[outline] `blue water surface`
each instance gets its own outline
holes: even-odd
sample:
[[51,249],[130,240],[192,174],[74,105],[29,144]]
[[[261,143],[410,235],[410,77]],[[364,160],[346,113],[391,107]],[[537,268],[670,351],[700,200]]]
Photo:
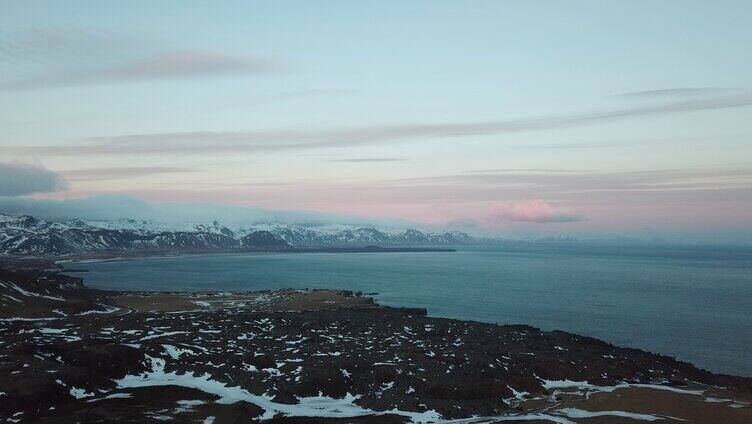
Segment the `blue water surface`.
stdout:
[[90,287],[117,290],[195,291],[259,290],[285,288],[331,288],[380,293],[375,297],[380,303],[393,306],[426,307],[429,315],[506,324],[513,323],[528,324],[548,330],[558,329],[599,338],[620,346],[639,348],[679,358],[713,371],[752,376],[752,249],[733,247],[675,247],[560,245],[522,245],[494,248],[461,247],[459,252],[437,253],[317,253],[295,254],[225,254],[80,263],[75,266],[90,271],[79,274]]

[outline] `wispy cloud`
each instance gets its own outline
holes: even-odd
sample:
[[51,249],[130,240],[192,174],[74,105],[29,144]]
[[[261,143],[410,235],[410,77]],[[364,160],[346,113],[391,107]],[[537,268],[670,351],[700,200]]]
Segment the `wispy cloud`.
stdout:
[[[548,169],[528,170],[499,170],[480,173],[461,173],[418,178],[386,179],[362,182],[318,179],[297,181],[292,184],[238,183],[202,185],[198,191],[194,183],[125,189],[121,192],[160,202],[211,202],[290,210],[314,210],[375,217],[394,217],[439,225],[460,221],[496,231],[505,228],[536,228],[545,224],[545,229],[613,228],[613,225],[638,226],[656,222],[668,226],[694,226],[704,222],[710,225],[748,225],[752,202],[752,164],[740,164],[701,169],[661,169],[626,172]],[[107,190],[66,192],[65,198],[106,193]],[[124,209],[116,208],[112,213],[124,213]]]
[[556,208],[541,200],[532,200],[519,202],[492,204],[489,218],[492,220],[504,220],[522,222],[546,223],[553,222],[574,222],[581,221],[585,219],[584,215],[575,214],[568,211]]
[[196,172],[192,169],[171,167],[117,167],[113,168],[95,168],[75,170],[63,171],[61,173],[68,181],[88,181],[109,180],[133,178],[158,174],[184,173],[189,172]]
[[40,218],[63,219],[109,220],[116,219],[137,219],[152,220],[168,223],[201,222],[210,222],[217,220],[226,225],[249,225],[254,223],[277,222],[307,225],[341,224],[364,225],[407,225],[406,221],[391,219],[370,219],[357,216],[315,212],[316,211],[267,209],[217,203],[195,202],[169,202],[162,196],[159,200],[149,201],[126,194],[101,194],[92,196],[54,200],[29,197],[0,197],[0,211],[7,214],[29,214]]
[[342,162],[359,163],[380,162],[397,162],[406,160],[401,158],[391,158],[369,157],[364,158],[355,158],[337,159],[333,159],[329,162]]
[[598,149],[618,147],[623,145],[623,143],[604,142],[592,143],[588,143],[576,142],[572,143],[564,142],[558,143],[541,143],[518,145],[513,147],[524,149],[532,149],[555,150],[587,149]]
[[0,31],[0,62],[10,66],[17,65],[27,65],[62,66],[80,61],[88,62],[93,60],[106,61],[118,55],[127,55],[147,49],[154,45],[154,40],[150,43],[140,37],[118,34],[108,30],[92,28],[87,29],[79,28],[36,28],[24,31]]
[[[460,207],[474,209],[467,205],[482,205],[484,211],[487,205],[520,203],[520,199],[542,199],[559,213],[570,215],[587,215],[584,205],[609,205],[615,210],[624,205],[681,205],[686,208],[707,206],[709,201],[736,202],[752,206],[752,167],[729,167],[714,169],[685,169],[620,172],[570,171],[564,172],[540,171],[493,172],[473,174],[456,174],[430,177],[391,179],[377,181],[351,182],[336,180],[299,181],[294,184],[266,186],[262,185],[224,186],[200,192],[202,197],[228,202],[251,202],[271,207],[309,208],[349,206],[355,203],[364,210],[374,210],[381,207],[392,207],[404,214],[414,210],[438,209]],[[191,186],[181,190],[172,186],[173,193],[139,191],[139,194],[153,198],[197,199]]]
[[445,196],[466,201],[490,201],[513,202],[517,199],[532,197],[565,201],[572,205],[597,202],[601,204],[631,202],[658,204],[676,202],[687,204],[706,203],[711,200],[726,201],[752,202],[752,168],[748,166],[728,166],[703,169],[671,169],[622,172],[546,170],[502,170],[393,180],[384,183],[392,189],[415,193],[415,200],[436,201]]
[[490,135],[499,135],[530,131],[544,131],[607,123],[626,119],[698,111],[738,108],[752,105],[752,93],[643,105],[626,108],[557,115],[547,115],[522,119],[452,123],[425,123],[334,129],[295,129],[244,131],[212,131],[149,133],[89,137],[83,144],[63,146],[45,146],[37,147],[11,146],[4,149],[20,153],[52,156],[56,155],[174,153],[187,154],[204,154],[208,152],[249,152],[310,149],[381,144],[414,139],[462,138],[467,136]]
[[329,96],[344,96],[358,93],[358,90],[351,88],[330,87],[332,88],[318,88],[294,90],[267,93],[254,96],[255,98],[268,99],[301,98],[306,97]]
[[18,35],[11,34],[0,37],[0,61],[10,70],[0,82],[0,90],[25,90],[109,82],[123,82],[147,80],[233,74],[260,74],[282,69],[286,66],[278,61],[245,54],[235,54],[207,49],[188,48],[150,40],[146,40],[113,34],[105,31],[59,30],[40,30]]
[[727,87],[676,87],[674,88],[658,89],[629,92],[618,94],[611,97],[630,99],[655,99],[678,98],[719,95],[726,94],[737,90]]
[[487,169],[469,170],[465,172],[475,174],[481,173],[483,174],[490,173],[582,173],[588,171],[576,170],[554,169],[536,168],[538,169]]
[[58,191],[66,188],[67,184],[60,175],[39,165],[15,163],[4,163],[0,162],[0,196],[16,196],[27,195],[37,193],[46,193]]
[[46,71],[34,76],[3,82],[0,87],[9,90],[19,90],[44,88],[105,82],[122,82],[155,79],[180,78],[207,75],[236,74],[258,74],[268,72],[274,69],[276,65],[270,61],[249,56],[245,57],[230,55],[218,52],[194,50],[184,50],[160,53],[150,57],[129,62],[125,62],[96,69],[78,69],[66,71]]

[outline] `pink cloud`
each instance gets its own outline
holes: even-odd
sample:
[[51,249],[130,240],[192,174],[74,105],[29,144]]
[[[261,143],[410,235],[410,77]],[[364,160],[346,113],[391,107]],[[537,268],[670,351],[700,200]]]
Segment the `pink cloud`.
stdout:
[[512,203],[499,203],[491,205],[491,211],[490,215],[492,220],[500,220],[530,222],[540,223],[557,222],[575,222],[584,220],[583,215],[574,214],[565,210],[556,208],[541,200],[532,200]]

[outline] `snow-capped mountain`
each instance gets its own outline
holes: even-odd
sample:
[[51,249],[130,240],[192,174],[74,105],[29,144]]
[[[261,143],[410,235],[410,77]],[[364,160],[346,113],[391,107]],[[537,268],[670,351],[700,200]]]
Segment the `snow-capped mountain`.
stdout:
[[300,247],[348,247],[379,246],[390,246],[394,247],[444,245],[458,245],[475,243],[475,239],[464,233],[458,232],[449,232],[437,233],[413,229],[399,230],[382,230],[371,227],[345,226],[333,226],[325,227],[278,224],[259,224],[246,228],[237,229],[236,233],[242,234],[248,232],[266,230],[293,246]]
[[29,216],[12,217],[0,214],[0,254],[61,254],[115,251],[164,250],[223,249],[242,247],[240,241],[234,238],[220,233],[201,231],[186,232],[180,231],[137,231],[129,229],[111,229],[97,227],[81,221],[53,222],[38,220]]
[[476,240],[464,233],[456,232],[434,233],[410,229],[398,231],[384,231],[368,227],[344,226],[307,226],[272,223],[259,223],[231,228],[222,225],[218,222],[196,224],[192,223],[164,224],[151,221],[129,220],[84,222],[79,220],[60,222],[43,221],[30,216],[11,216],[0,214],[0,254],[63,254],[132,251],[180,251],[245,249],[262,250],[280,250],[294,248],[389,246],[394,247],[407,246],[456,245],[472,243]]

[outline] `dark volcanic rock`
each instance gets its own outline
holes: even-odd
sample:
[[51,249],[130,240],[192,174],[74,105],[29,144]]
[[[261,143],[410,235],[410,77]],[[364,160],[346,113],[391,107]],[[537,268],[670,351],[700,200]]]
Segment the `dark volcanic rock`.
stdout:
[[298,397],[307,397],[322,395],[336,398],[342,398],[348,393],[348,385],[339,367],[332,363],[326,363],[306,374],[294,388],[294,394]]
[[53,350],[67,364],[82,371],[86,381],[90,382],[103,379],[107,381],[120,378],[130,373],[145,371],[143,363],[144,358],[140,350],[134,347],[97,338],[90,338],[85,339],[83,346],[76,348],[69,343],[65,346],[56,345]]
[[213,404],[203,405],[196,409],[196,414],[199,422],[203,422],[203,417],[210,416],[215,417],[214,424],[219,424],[248,423],[253,421],[263,414],[263,409],[256,405],[245,401],[240,401],[227,405],[221,405]]
[[244,414],[242,410],[243,405],[234,405],[230,409],[226,406],[215,407],[213,402],[217,400],[217,396],[209,395],[200,390],[176,386],[167,387],[146,387],[118,391],[116,396],[109,398],[102,397],[83,399],[56,406],[55,413],[33,416],[30,421],[45,423],[76,423],[112,422],[125,423],[164,422],[169,417],[171,422],[202,422],[207,413],[214,413],[218,408],[227,419],[219,422],[233,423],[238,422],[249,422],[260,414],[261,409],[254,405]]
[[269,424],[335,424],[339,423],[344,424],[403,424],[411,422],[408,417],[386,414],[384,415],[371,415],[362,417],[336,418],[295,417],[278,417],[265,422]]
[[242,247],[256,249],[274,249],[287,248],[291,247],[288,243],[283,240],[278,238],[270,232],[266,231],[256,231],[249,234],[241,239]]
[[246,362],[254,366],[258,369],[271,369],[276,368],[276,364],[272,356],[261,354],[247,359]]

